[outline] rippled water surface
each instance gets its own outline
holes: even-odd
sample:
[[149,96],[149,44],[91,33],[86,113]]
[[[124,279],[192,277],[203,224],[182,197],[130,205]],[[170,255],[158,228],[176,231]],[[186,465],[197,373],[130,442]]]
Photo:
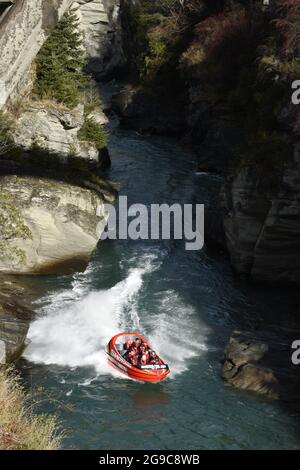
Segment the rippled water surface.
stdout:
[[[57,412],[64,428],[69,432],[63,444],[68,448],[101,449],[200,449],[300,448],[299,430],[299,416],[281,405],[259,399],[224,386],[220,376],[220,361],[223,349],[233,328],[245,328],[283,321],[293,308],[293,298],[287,293],[252,287],[233,276],[226,256],[204,250],[197,252],[185,251],[183,242],[133,241],[104,241],[99,247],[85,273],[70,276],[35,278],[35,287],[41,291],[37,303],[38,317],[29,330],[30,344],[20,364],[26,386],[45,390],[39,408],[44,411]],[[219,190],[221,181],[220,177],[194,173],[194,157],[174,143],[158,138],[143,137],[132,132],[118,131],[112,136],[110,146],[113,164],[110,177],[121,182],[123,195],[127,195],[130,203],[209,203],[212,194]],[[170,364],[172,373],[166,381],[157,385],[134,382],[121,376],[107,365],[103,347],[114,334],[125,329],[139,329]]]

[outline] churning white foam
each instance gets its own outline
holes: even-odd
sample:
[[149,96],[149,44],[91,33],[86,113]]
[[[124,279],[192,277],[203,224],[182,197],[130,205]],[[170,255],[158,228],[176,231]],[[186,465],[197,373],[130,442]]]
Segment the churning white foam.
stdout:
[[[82,366],[94,366],[98,373],[110,371],[107,365],[104,348],[110,338],[119,331],[123,310],[131,304],[134,305],[134,297],[141,287],[142,283],[142,271],[135,268],[124,281],[120,282],[110,289],[104,291],[92,292],[80,299],[70,303],[67,293],[60,294],[56,304],[57,310],[52,306],[48,313],[42,315],[32,323],[29,332],[30,343],[25,353],[25,357],[33,362],[62,365],[71,367]],[[132,319],[134,324],[138,327],[138,319],[133,309]],[[68,298],[66,307],[62,307],[63,301]]]
[[183,302],[174,290],[164,291],[164,295],[159,297],[157,312],[151,316],[151,322],[148,318],[148,328],[151,332],[149,336],[150,343],[157,346],[159,353],[170,366],[171,376],[181,373],[188,368],[188,360],[199,355],[207,350],[206,341],[206,337],[208,333],[208,328],[200,322],[193,307]]
[[179,373],[187,368],[187,360],[205,350],[205,340],[202,327],[198,322],[193,308],[184,304],[176,293],[167,291],[160,294],[154,303],[156,310],[155,314],[139,314],[138,299],[143,287],[143,277],[147,274],[158,268],[157,260],[149,256],[139,262],[136,268],[130,270],[126,278],[111,288],[106,290],[89,292],[89,287],[83,277],[74,279],[72,289],[53,294],[47,300],[46,305],[41,310],[40,315],[31,325],[29,332],[30,343],[25,352],[25,357],[32,362],[72,367],[89,366],[96,368],[97,374],[111,374],[121,376],[107,364],[105,347],[111,337],[121,331],[132,330],[139,331],[149,338],[151,345],[167,360],[171,367],[172,375]]

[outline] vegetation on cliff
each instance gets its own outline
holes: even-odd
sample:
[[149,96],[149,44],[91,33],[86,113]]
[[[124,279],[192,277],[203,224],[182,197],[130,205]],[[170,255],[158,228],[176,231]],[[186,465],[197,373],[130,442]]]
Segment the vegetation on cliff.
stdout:
[[25,252],[14,244],[15,240],[24,240],[32,238],[31,231],[25,223],[19,210],[15,205],[12,195],[7,191],[0,187],[0,225],[1,229],[0,240],[0,260],[9,260],[13,263],[25,263]]
[[[85,112],[86,116],[84,124],[78,133],[79,140],[92,144],[99,150],[103,149],[107,144],[106,134],[99,123],[87,116],[88,112],[94,110],[99,106],[100,102],[99,96],[91,93],[92,85],[84,70],[85,66],[83,43],[83,39],[78,27],[78,20],[75,14],[69,12],[65,14],[44,45],[36,58],[36,80],[34,90],[35,96],[40,99],[50,99],[68,107],[73,108],[81,102],[85,103]],[[76,154],[71,146],[70,151],[70,155]]]
[[44,415],[36,415],[32,410],[34,403],[34,398],[25,394],[18,377],[15,372],[2,368],[0,371],[0,450],[54,450],[59,448],[61,439],[57,431],[58,426],[55,417]]
[[[0,155],[5,155],[5,159],[17,161],[36,166],[42,169],[48,167],[48,159],[60,160],[60,154],[65,151],[64,144],[69,145],[69,157],[75,157],[90,156],[89,150],[93,156],[97,155],[97,151],[103,150],[107,145],[107,136],[102,126],[93,115],[101,108],[101,102],[97,88],[85,73],[85,65],[82,35],[78,26],[79,22],[75,14],[68,12],[63,17],[47,40],[37,56],[34,69],[35,73],[35,81],[32,93],[33,102],[29,100],[21,100],[10,104],[7,112],[0,112]],[[47,133],[43,128],[43,123],[39,115],[39,109],[44,109],[48,113],[54,113],[54,117],[62,127],[57,129],[54,124]],[[72,141],[66,132],[73,127],[78,129]],[[28,134],[26,125],[33,129],[32,134],[27,135],[27,140],[22,138],[22,132]],[[61,144],[61,150],[55,155],[57,144],[55,137]],[[23,146],[24,141],[31,152],[24,153]],[[36,113],[29,112],[32,103],[33,108],[39,106]],[[13,143],[19,136],[19,148]],[[55,134],[54,144],[51,139],[51,131]],[[20,120],[26,115],[28,122]],[[56,136],[56,132],[61,132],[61,137]],[[47,158],[47,148],[49,152],[49,158]],[[99,153],[101,162],[103,156]],[[57,164],[53,161],[51,167]],[[58,118],[56,112],[61,116]]]
[[78,133],[78,138],[83,142],[93,143],[99,151],[107,146],[107,136],[105,132],[102,128],[96,121],[93,117],[87,117],[86,115],[85,120],[83,125]]
[[[173,108],[178,104],[185,115],[188,133],[198,142],[205,138],[206,127],[212,127],[221,115],[225,122],[236,122],[239,145],[234,150],[240,157],[231,159],[236,163],[249,162],[249,147],[253,149],[253,163],[260,165],[260,154],[263,168],[266,160],[275,163],[280,159],[284,162],[297,139],[300,127],[299,113],[291,104],[291,83],[300,75],[299,48],[299,35],[300,13],[298,0],[270,1],[270,6],[264,6],[262,1],[228,0],[193,0],[189,1],[179,0],[140,0],[134,7],[128,8],[125,18],[128,33],[125,38],[129,49],[128,62],[132,81],[152,91],[163,106],[167,97]],[[274,160],[273,148],[278,148]],[[213,122],[205,127],[208,118]],[[289,152],[280,152],[285,147]]]
[[66,105],[71,108],[79,104],[82,91],[87,82],[87,78],[83,70],[85,63],[82,42],[82,37],[78,29],[78,21],[77,16],[71,13],[67,13],[58,24],[38,54],[36,60],[36,74],[37,78],[34,91],[39,98],[55,100]]

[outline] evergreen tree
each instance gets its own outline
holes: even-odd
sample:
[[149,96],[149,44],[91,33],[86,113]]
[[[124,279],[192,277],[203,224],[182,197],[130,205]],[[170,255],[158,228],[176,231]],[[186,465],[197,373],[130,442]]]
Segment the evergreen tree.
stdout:
[[71,108],[77,105],[80,100],[80,93],[86,84],[87,79],[83,71],[85,63],[83,56],[84,52],[82,46],[82,37],[78,29],[78,20],[76,15],[67,12],[52,33],[42,48],[38,55],[36,60],[37,70],[37,77],[34,90],[35,94],[40,98],[45,99],[54,99],[66,105]]

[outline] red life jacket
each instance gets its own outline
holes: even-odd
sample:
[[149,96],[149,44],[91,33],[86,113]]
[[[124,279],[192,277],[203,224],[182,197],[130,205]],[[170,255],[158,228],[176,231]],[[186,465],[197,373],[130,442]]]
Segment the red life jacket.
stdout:
[[130,359],[131,363],[133,366],[137,366],[138,364],[138,360],[136,356],[137,355],[133,355]]
[[147,358],[147,353],[144,353],[141,357],[140,361],[141,365],[145,365],[148,363],[149,357],[149,353]]
[[152,358],[154,357],[151,358],[150,363],[152,365],[162,365],[162,363],[161,359],[157,356],[156,357]]
[[130,349],[129,356],[130,357],[132,358],[137,356],[137,351],[133,349],[131,351]]
[[134,340],[133,343],[137,348],[139,348],[141,344],[141,340]]

